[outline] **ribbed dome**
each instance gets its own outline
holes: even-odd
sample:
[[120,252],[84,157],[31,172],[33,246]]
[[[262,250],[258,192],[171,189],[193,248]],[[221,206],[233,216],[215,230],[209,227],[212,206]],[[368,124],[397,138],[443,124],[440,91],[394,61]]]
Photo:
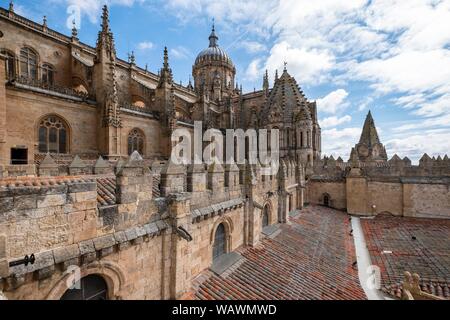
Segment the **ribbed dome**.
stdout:
[[219,61],[227,63],[233,66],[233,63],[231,59],[225,51],[219,47],[218,42],[218,38],[215,32],[214,25],[209,40],[210,42],[209,47],[200,52],[196,59],[195,64],[198,64],[202,62],[209,61]]

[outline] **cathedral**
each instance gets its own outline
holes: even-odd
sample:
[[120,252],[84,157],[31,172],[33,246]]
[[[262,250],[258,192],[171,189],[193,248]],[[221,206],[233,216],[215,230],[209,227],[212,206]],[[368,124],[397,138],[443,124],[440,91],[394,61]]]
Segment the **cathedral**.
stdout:
[[[156,74],[137,65],[133,53],[126,62],[117,57],[108,9],[104,6],[95,48],[80,42],[75,25],[69,37],[50,28],[45,19],[39,24],[17,14],[12,1],[8,9],[0,8],[0,78],[5,79],[0,86],[0,295],[8,299],[181,299],[194,290],[195,280],[207,270],[220,274],[239,265],[243,248],[257,248],[265,239],[278,236],[283,225],[290,225],[292,216],[309,206],[321,206],[360,216],[374,216],[386,212],[399,217],[450,218],[449,192],[450,163],[448,157],[434,159],[425,155],[417,167],[407,158],[402,159],[396,155],[389,160],[370,112],[364,124],[360,140],[352,150],[349,161],[322,156],[322,142],[316,102],[309,101],[286,67],[271,85],[266,71],[260,89],[246,94],[236,82],[236,69],[230,56],[220,47],[218,33],[213,26],[205,49],[199,53],[192,67],[193,81],[184,86],[174,82],[167,47],[163,53],[161,67]],[[261,175],[261,164],[210,164],[178,165],[169,160],[173,149],[172,134],[179,128],[193,132],[196,122],[201,122],[203,131],[210,129],[279,129],[280,170],[271,176]]]

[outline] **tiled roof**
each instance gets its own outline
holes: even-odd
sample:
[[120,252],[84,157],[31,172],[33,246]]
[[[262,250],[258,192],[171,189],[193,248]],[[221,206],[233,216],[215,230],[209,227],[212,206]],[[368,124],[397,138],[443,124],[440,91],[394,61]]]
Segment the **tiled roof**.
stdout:
[[281,232],[273,238],[264,238],[257,247],[239,250],[245,261],[238,266],[235,270],[231,270],[223,276],[216,275],[209,271],[202,273],[194,282],[194,290],[185,296],[185,298],[204,299],[212,300],[217,299],[257,300],[266,299],[272,300],[279,299],[365,299],[366,297],[359,283],[358,273],[357,269],[352,267],[353,263],[356,259],[352,236],[349,235],[351,227],[348,217],[345,213],[322,207],[307,207],[297,216],[291,219],[291,224],[280,225]]
[[97,181],[97,199],[98,205],[99,207],[106,206],[115,205],[116,203],[116,179],[113,175],[112,177],[106,177],[98,178]]
[[387,293],[397,297],[401,296],[401,284],[404,278],[404,271],[420,274],[422,291],[444,297],[449,299],[450,267],[450,220],[395,217],[386,215],[380,215],[373,219],[362,219],[361,222],[371,259],[373,264],[379,266],[381,270],[382,290]]

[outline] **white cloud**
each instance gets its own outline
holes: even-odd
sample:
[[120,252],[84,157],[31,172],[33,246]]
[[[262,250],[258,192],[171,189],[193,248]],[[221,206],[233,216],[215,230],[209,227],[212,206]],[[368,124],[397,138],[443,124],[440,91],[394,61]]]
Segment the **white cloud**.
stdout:
[[253,41],[244,41],[239,45],[243,48],[249,53],[251,53],[251,54],[263,52],[267,50],[267,47],[263,44],[259,42]]
[[247,68],[245,74],[245,79],[247,80],[254,81],[262,77],[261,59],[256,59],[252,61]]
[[450,144],[447,142],[450,141],[450,130],[439,130],[423,131],[420,133],[410,133],[410,132],[395,136],[392,138],[387,140],[385,144],[389,157],[396,153],[403,157],[406,156],[416,163],[423,156],[424,152],[431,156],[435,156],[448,154],[450,149]]
[[175,48],[170,49],[170,56],[174,58],[175,59],[184,60],[182,59],[187,59],[192,56],[192,54],[189,49],[186,48],[182,46],[178,46]]
[[338,117],[334,116],[326,118],[320,121],[320,124],[322,128],[336,127],[337,126],[346,123],[350,122],[352,119],[350,115],[346,115],[342,117]]
[[106,4],[110,6],[117,5],[130,7],[138,3],[142,4],[146,2],[146,0],[49,0],[50,3],[60,3],[58,4],[65,3],[68,7],[73,6],[79,9],[82,15],[86,15],[89,19],[91,23],[97,23],[101,16],[101,11],[102,7]]
[[317,100],[318,111],[333,114],[338,113],[336,112],[341,111],[349,106],[349,104],[346,100],[348,96],[348,92],[343,89],[339,89],[330,93],[326,96],[322,98]]
[[137,46],[138,50],[144,51],[149,50],[151,50],[154,46],[154,44],[152,42],[148,41],[144,41],[140,43]]
[[338,129],[335,128],[322,131],[322,142],[323,154],[332,155],[336,157],[341,156],[344,160],[348,160],[352,148],[358,141],[362,129],[357,127],[348,127],[350,128]]

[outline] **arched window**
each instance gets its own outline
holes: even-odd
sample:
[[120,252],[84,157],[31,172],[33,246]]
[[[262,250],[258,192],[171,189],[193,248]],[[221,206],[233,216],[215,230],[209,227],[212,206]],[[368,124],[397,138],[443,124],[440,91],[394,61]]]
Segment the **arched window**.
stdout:
[[217,228],[216,230],[213,247],[213,261],[220,257],[221,256],[226,253],[226,234],[225,227],[222,222]]
[[6,56],[5,66],[6,68],[6,77],[10,79],[14,78],[15,76],[15,59],[14,55],[10,52],[6,50],[1,50],[0,53],[5,56]]
[[32,49],[28,48],[22,48],[20,52],[20,75],[27,78],[34,80],[38,79],[37,78],[37,70],[38,62],[37,55]]
[[136,151],[141,155],[143,155],[144,149],[144,136],[141,130],[139,129],[134,129],[129,133],[128,138],[128,154],[130,155],[135,151]]
[[270,210],[268,205],[266,205],[263,210],[262,223],[262,228],[264,228],[268,226],[269,226],[269,210]]
[[42,82],[48,85],[53,85],[54,83],[54,70],[52,66],[48,64],[43,64],[42,69]]
[[107,284],[103,278],[97,275],[90,275],[83,278],[75,284],[73,289],[68,289],[61,298],[61,300],[108,300],[108,289]]
[[68,128],[65,122],[57,116],[52,115],[45,118],[40,122],[39,127],[38,133],[39,141],[39,152],[44,153],[58,153],[63,154],[68,152]]

